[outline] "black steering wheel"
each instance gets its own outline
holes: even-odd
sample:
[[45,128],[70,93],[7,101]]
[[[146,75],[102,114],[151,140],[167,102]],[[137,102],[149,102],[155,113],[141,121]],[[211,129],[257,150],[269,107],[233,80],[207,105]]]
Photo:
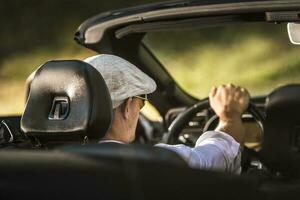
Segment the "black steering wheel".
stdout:
[[[191,119],[193,117],[200,111],[205,109],[210,108],[210,106],[208,98],[205,99],[195,104],[184,111],[176,117],[169,127],[167,132],[164,137],[164,141],[168,144],[172,144],[176,143],[177,139],[178,139],[179,135],[187,124]],[[250,113],[256,121],[260,124],[262,129],[262,134],[263,132],[263,126],[265,118],[264,116],[259,110],[254,103],[250,102],[248,107],[246,111]],[[212,118],[217,119],[216,115],[215,114]]]

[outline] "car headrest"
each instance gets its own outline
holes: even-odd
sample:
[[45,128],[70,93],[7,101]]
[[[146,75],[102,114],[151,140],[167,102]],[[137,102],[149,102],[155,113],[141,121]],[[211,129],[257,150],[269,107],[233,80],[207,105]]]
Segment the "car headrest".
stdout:
[[261,153],[265,161],[265,164],[269,166],[269,167],[287,174],[300,174],[300,116],[299,118],[300,110],[300,84],[294,84],[292,85],[287,85],[279,88],[274,91],[267,97],[266,102],[266,116],[265,127]]
[[102,138],[110,127],[112,119],[112,108],[110,95],[104,80],[99,72],[92,66],[84,62],[76,60],[63,60],[61,61],[49,61],[42,65],[36,72],[30,84],[29,94],[24,112],[21,121],[21,128],[23,132],[29,136],[35,137],[44,142],[51,141],[82,141],[86,137],[91,140]]

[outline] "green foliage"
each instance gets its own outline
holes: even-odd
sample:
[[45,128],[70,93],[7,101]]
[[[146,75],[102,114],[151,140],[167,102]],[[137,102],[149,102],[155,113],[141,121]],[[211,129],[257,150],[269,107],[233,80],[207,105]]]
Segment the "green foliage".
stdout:
[[39,48],[29,52],[15,55],[3,60],[0,70],[0,105],[4,105],[0,109],[0,114],[15,114],[22,113],[25,101],[25,83],[28,76],[42,64],[48,60],[59,59],[83,59],[94,54],[95,53],[77,46],[71,47],[69,45],[65,45],[65,47],[60,49],[46,48]]
[[[145,42],[164,65],[183,89],[199,98],[207,96],[209,89],[213,86],[228,83],[238,84],[248,88],[252,95],[265,94],[280,85],[288,83],[300,83],[300,47],[291,45],[288,40],[286,25],[260,24],[253,23],[244,25],[236,24],[223,27],[216,27],[182,31],[153,33],[146,35]],[[0,106],[0,114],[22,113],[25,101],[25,80],[37,67],[48,60],[57,59],[83,59],[95,53],[78,46],[73,40],[73,34],[82,17],[88,16],[88,10],[84,11],[77,18],[69,9],[66,14],[60,11],[59,16],[67,16],[64,20],[43,29],[43,20],[50,24],[51,19],[38,19],[25,14],[28,18],[37,20],[35,30],[26,30],[21,36],[11,35],[2,46],[6,53],[0,63],[0,103],[5,106]],[[89,6],[94,14],[96,10],[93,6]],[[26,27],[23,23],[19,25],[21,29]],[[17,28],[16,34],[21,31]],[[38,29],[43,31],[36,33]],[[12,44],[9,40],[15,40]],[[56,7],[53,5],[48,9]],[[20,43],[20,49],[17,48]]]
[[223,27],[217,27],[205,29],[199,29],[188,31],[183,31],[159,33],[154,33],[150,34],[145,38],[145,42],[164,65],[180,86],[191,94],[199,98],[207,96],[210,88],[221,84],[232,83],[246,87],[252,95],[266,94],[276,87],[284,84],[300,82],[300,47],[296,46],[290,44],[286,30],[286,25],[262,24],[253,23],[245,25],[234,25]]
[[90,0],[78,0],[74,1],[70,0],[60,0],[42,1],[30,0],[26,1],[10,0],[2,3],[0,7],[0,22],[1,26],[0,37],[1,46],[0,51],[0,115],[14,114],[23,112],[25,100],[25,80],[37,67],[48,60],[57,59],[82,59],[95,53],[78,46],[73,40],[74,33],[80,24],[88,18],[102,12],[134,6],[147,3],[155,2],[157,0],[112,0],[108,1]]

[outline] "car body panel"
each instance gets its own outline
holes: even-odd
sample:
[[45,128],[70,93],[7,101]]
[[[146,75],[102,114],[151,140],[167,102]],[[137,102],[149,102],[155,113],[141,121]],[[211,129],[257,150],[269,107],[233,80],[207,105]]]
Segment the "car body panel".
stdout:
[[110,30],[117,30],[118,28],[130,25],[157,21],[186,19],[205,16],[250,13],[278,11],[286,10],[285,11],[300,9],[300,1],[245,1],[232,3],[232,1],[227,1],[227,3],[221,1],[217,3],[209,5],[198,5],[194,3],[189,4],[186,2],[174,3],[172,4],[167,2],[158,5],[162,5],[155,7],[151,5],[147,6],[137,7],[133,9],[125,9],[112,12],[107,12],[91,18],[82,23],[75,34],[75,40],[79,42],[79,44],[89,46],[93,44],[96,45],[101,46],[101,41],[105,36],[105,34],[109,34]]

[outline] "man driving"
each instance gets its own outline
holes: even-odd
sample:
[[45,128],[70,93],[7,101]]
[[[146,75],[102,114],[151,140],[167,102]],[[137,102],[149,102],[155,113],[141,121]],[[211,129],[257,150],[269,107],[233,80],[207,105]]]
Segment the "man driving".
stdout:
[[[240,147],[244,140],[245,131],[242,123],[241,116],[248,106],[249,102],[249,94],[246,89],[230,84],[212,88],[209,94],[209,99],[211,107],[219,118],[219,124],[214,131],[208,131],[202,134],[198,139],[194,148],[192,148],[181,144],[179,145],[158,144],[154,146],[168,149],[177,153],[193,168],[210,169],[235,173],[240,173]],[[90,57],[83,60],[96,68],[102,75],[108,87],[111,96],[113,108],[113,119],[111,128],[101,140],[99,143],[110,142],[125,144],[131,143],[135,138],[135,133],[138,121],[140,110],[144,105],[147,100],[147,95],[155,91],[156,87],[155,81],[135,66],[122,58],[112,55],[103,54]]]

